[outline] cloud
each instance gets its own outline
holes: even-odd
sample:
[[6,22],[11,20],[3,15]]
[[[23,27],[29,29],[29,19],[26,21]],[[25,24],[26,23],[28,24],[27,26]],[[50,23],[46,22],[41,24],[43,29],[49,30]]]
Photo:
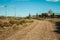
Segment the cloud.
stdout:
[[52,2],[59,2],[60,0],[47,0],[45,1]]

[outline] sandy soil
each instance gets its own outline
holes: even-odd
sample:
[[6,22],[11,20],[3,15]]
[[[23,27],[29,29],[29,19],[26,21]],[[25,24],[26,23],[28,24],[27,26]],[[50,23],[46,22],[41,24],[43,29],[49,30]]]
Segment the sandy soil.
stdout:
[[16,33],[9,37],[4,40],[59,40],[56,38],[59,38],[55,35],[57,34],[53,32],[55,30],[55,26],[51,23],[47,21],[40,21],[36,20],[36,21],[27,27],[21,30],[16,32]]

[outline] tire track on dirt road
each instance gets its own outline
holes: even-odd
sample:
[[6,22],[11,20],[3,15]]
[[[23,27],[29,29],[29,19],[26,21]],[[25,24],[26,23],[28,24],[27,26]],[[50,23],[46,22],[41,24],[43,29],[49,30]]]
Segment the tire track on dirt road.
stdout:
[[38,21],[34,21],[31,25],[17,32],[11,36],[5,39],[6,40],[15,40],[24,38],[27,33],[32,30],[35,26],[39,24],[39,22]]
[[39,21],[37,20],[36,22],[24,29],[20,31],[19,31],[12,36],[7,38],[6,40],[58,40],[56,35],[53,31],[55,30],[55,26],[51,23],[47,21]]
[[37,26],[31,31],[27,34],[25,38],[21,39],[22,40],[59,40],[55,37],[57,36],[53,33],[54,27],[50,22],[44,21],[40,21],[39,25]]

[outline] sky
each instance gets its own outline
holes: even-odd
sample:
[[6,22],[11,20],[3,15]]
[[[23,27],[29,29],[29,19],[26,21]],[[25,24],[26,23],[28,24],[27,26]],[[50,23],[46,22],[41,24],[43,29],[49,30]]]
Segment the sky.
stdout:
[[36,15],[36,13],[40,14],[48,12],[50,9],[55,13],[60,13],[60,0],[0,0],[0,16],[15,16],[15,15],[20,17],[24,17],[30,15],[28,14],[35,15]]

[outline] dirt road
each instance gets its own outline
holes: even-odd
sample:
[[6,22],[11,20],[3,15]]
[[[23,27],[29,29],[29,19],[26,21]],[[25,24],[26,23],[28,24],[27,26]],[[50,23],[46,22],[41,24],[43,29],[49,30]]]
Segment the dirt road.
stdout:
[[54,32],[53,32],[55,29],[54,24],[53,26],[50,22],[46,21],[36,21],[29,26],[24,29],[21,30],[17,32],[11,36],[5,39],[6,40],[58,40]]

